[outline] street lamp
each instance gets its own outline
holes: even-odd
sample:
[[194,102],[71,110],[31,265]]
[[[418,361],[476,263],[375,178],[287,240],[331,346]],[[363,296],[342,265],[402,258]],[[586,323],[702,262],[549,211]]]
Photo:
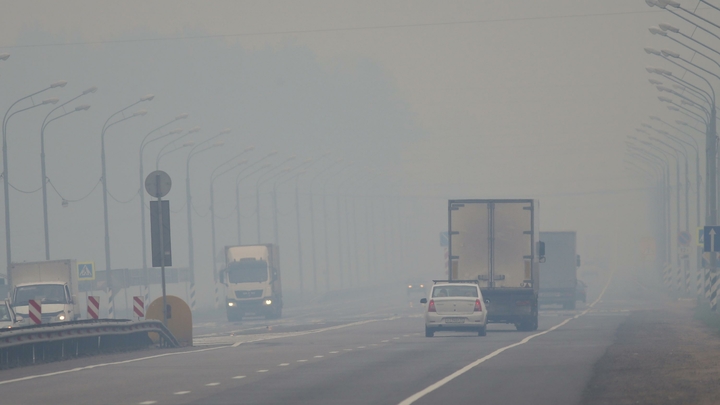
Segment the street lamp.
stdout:
[[217,174],[215,173],[224,166],[246,152],[253,149],[252,147],[235,156],[231,159],[217,166],[212,172],[210,178],[210,209],[209,209],[211,220],[211,240],[212,248],[213,276],[215,287],[215,308],[219,309],[219,293],[217,263],[215,219],[214,206],[214,183],[217,178],[246,163],[247,163],[247,160],[243,160]]
[[51,122],[78,111],[85,111],[89,109],[90,105],[81,105],[72,110],[52,119],[48,120],[48,119],[52,113],[70,103],[85,95],[97,92],[97,87],[93,86],[84,91],[79,95],[56,107],[47,114],[41,126],[40,141],[41,139],[41,165],[42,187],[43,206],[44,228],[45,254],[46,260],[50,260],[49,235],[47,200],[47,180],[46,171],[45,148],[45,138],[44,133],[47,126]]
[[246,175],[241,177],[242,174],[256,165],[277,154],[277,151],[271,151],[267,155],[246,167],[239,171],[235,179],[236,210],[237,232],[238,237],[237,240],[237,244],[241,246],[241,222],[240,199],[239,186],[241,181],[262,170],[273,165],[270,164],[266,164]]
[[316,254],[316,244],[314,224],[314,214],[313,191],[313,185],[315,180],[323,174],[331,169],[344,160],[342,159],[337,159],[328,166],[321,170],[313,177],[311,179],[309,183],[310,214],[311,234],[312,263],[313,267],[313,293],[317,294],[317,277]]
[[[271,170],[259,176],[256,182],[256,199],[257,233],[257,244],[261,243],[261,229],[260,206],[260,188],[261,184],[289,171],[291,169],[284,169],[278,173],[272,173],[286,163],[295,159],[297,155],[292,155],[286,159],[278,164]],[[264,178],[262,177],[269,175],[271,177]]]
[[217,142],[210,146],[197,150],[202,146],[211,141],[223,135],[225,135],[231,132],[229,128],[227,128],[222,130],[217,134],[193,146],[188,154],[186,161],[186,204],[187,216],[188,238],[188,264],[191,275],[191,309],[195,310],[195,289],[194,266],[194,246],[192,224],[192,199],[190,183],[190,165],[192,157],[216,147],[222,146],[223,142]]
[[108,283],[109,297],[109,318],[114,318],[114,298],[115,292],[112,285],[111,266],[109,223],[108,203],[107,198],[108,194],[107,185],[106,160],[105,145],[105,139],[106,131],[111,127],[129,119],[146,115],[147,110],[140,110],[127,117],[111,122],[110,121],[113,117],[121,113],[137,103],[144,101],[148,101],[152,99],[147,96],[117,112],[110,116],[104,125],[101,134],[101,156],[102,174],[101,178],[102,182],[103,200],[104,225],[105,259],[106,271]]
[[[9,107],[4,116],[2,124],[3,150],[3,177],[5,208],[5,222],[6,244],[6,253],[7,269],[10,269],[12,261],[11,258],[11,239],[10,216],[9,187],[8,158],[7,149],[7,126],[8,122],[13,115],[42,105],[55,104],[60,100],[57,98],[51,98],[44,100],[37,104],[21,109],[10,114],[13,107],[22,101],[48,90],[65,86],[68,81],[58,81],[43,89],[29,95],[21,98],[16,101]],[[8,284],[11,285],[11,275],[8,270]]]

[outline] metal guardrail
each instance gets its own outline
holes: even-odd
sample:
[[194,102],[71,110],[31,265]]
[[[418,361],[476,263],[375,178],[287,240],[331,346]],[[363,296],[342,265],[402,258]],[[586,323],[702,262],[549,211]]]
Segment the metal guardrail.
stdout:
[[106,351],[113,351],[131,348],[147,347],[152,343],[147,333],[152,332],[159,334],[161,344],[166,347],[180,347],[179,343],[170,331],[158,320],[135,321],[127,320],[99,319],[97,320],[83,320],[61,323],[32,325],[0,330],[0,367],[18,365],[25,363],[35,363],[38,356],[44,360],[61,359],[71,356],[89,355]]
[[168,347],[178,347],[179,343],[169,330],[163,325],[161,321],[153,320],[140,321],[104,319],[84,320],[60,323],[23,326],[15,328],[0,330],[0,349],[30,343],[39,343],[70,339],[81,337],[92,337],[112,335],[123,335],[141,332],[156,332],[167,342]]

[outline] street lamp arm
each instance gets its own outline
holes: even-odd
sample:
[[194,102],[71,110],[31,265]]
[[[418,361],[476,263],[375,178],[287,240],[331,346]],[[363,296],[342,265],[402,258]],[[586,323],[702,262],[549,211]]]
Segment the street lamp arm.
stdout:
[[188,114],[183,114],[181,115],[176,117],[172,120],[152,130],[145,135],[141,142],[141,154],[146,144],[163,138],[169,135],[171,135],[171,133],[166,134],[154,139],[149,141],[150,142],[146,142],[149,136],[159,130],[167,126],[180,119],[186,118]]
[[[690,69],[676,62],[665,56],[660,55],[662,58],[688,72],[704,81],[709,87],[713,96],[711,98],[714,106],[716,99],[714,89],[710,83],[706,78]],[[669,75],[663,74],[664,77]],[[716,76],[712,73],[708,72],[714,76]],[[705,70],[704,68],[700,70]]]
[[21,98],[16,101],[9,107],[4,116],[2,124],[3,132],[5,131],[6,125],[6,124],[9,119],[8,115],[14,106],[22,101],[23,101],[36,95],[48,90],[52,88],[52,85],[41,90],[24,97]]
[[[245,178],[248,176],[242,178],[242,179],[240,177],[243,173],[252,168],[256,165],[264,161],[270,157],[274,155],[274,153],[271,153],[254,162],[249,165],[238,172],[235,179],[236,185],[240,181]],[[253,174],[257,171],[254,171],[250,174]],[[267,167],[268,166],[263,166],[263,168]]]
[[[224,166],[230,163],[236,159],[246,153],[245,151],[238,154],[218,165],[211,173],[211,180],[215,177],[215,173]],[[233,168],[235,167],[237,166],[233,166]]]
[[685,107],[679,104],[673,102],[671,104],[680,110],[680,109],[685,111],[695,117],[697,120],[702,122],[707,126],[709,122],[709,118],[707,116],[703,117],[703,116],[697,113],[692,111]]
[[[138,101],[112,114],[106,121],[103,126],[102,130],[102,134],[111,126],[115,124],[109,124],[109,123],[116,115],[120,114],[138,104],[143,101]],[[128,118],[130,117],[126,117],[119,121],[116,121],[116,123]]]
[[250,177],[256,173],[269,167],[270,165],[271,164],[267,164],[257,168],[249,173],[242,177],[238,176],[243,173],[253,165],[249,166],[240,171],[240,172],[236,178],[236,185],[237,185],[243,180]]
[[708,105],[712,105],[711,95],[707,92],[696,86],[680,78],[673,76],[662,76],[669,79],[690,92],[691,92],[697,96],[695,97],[702,98]]
[[237,168],[238,167],[243,165],[247,163],[247,160],[244,160],[237,163],[231,167],[211,177],[211,182],[213,182],[218,178],[227,173]]

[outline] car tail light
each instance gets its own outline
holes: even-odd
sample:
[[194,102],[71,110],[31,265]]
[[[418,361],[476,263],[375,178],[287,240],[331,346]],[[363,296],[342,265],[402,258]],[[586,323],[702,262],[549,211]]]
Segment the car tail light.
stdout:
[[428,312],[436,312],[436,308],[435,305],[434,300],[431,300],[428,304]]
[[482,310],[482,305],[480,300],[478,298],[475,303],[474,310],[476,312],[481,312]]

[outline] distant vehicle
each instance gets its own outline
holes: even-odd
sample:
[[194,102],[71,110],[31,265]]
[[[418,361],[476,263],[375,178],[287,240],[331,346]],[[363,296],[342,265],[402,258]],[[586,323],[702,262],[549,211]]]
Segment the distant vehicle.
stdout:
[[12,263],[8,271],[8,275],[11,281],[11,307],[17,315],[29,319],[28,311],[28,300],[39,300],[41,304],[41,317],[42,323],[66,322],[80,319],[80,307],[77,299],[78,283],[76,275],[76,262],[72,260],[55,260],[51,261]]
[[477,332],[479,336],[486,336],[487,312],[484,308],[483,296],[477,283],[441,281],[432,286],[429,303],[427,298],[422,298],[420,302],[427,305],[425,317],[425,337],[433,337],[435,332],[442,331],[468,331]]
[[410,295],[414,293],[419,293],[425,295],[426,295],[427,291],[425,283],[417,280],[413,280],[408,282],[406,292],[407,290],[407,295]]
[[537,201],[529,199],[497,200],[448,200],[449,229],[448,252],[451,263],[450,280],[473,280],[479,284],[488,312],[487,319],[489,323],[505,323],[514,324],[518,331],[538,330],[539,263],[544,259],[544,245],[539,240],[539,206]]
[[559,231],[557,232],[540,232],[540,239],[545,245],[547,250],[546,261],[541,264],[539,299],[542,304],[560,304],[565,309],[575,309],[577,281],[577,270],[580,264],[580,258],[577,254],[576,243],[576,231]]
[[226,260],[226,267],[220,273],[220,279],[225,286],[226,294],[226,312],[228,321],[240,321],[242,317],[250,314],[264,316],[268,319],[281,318],[283,302],[281,283],[279,252],[278,246],[273,244],[262,244],[260,245],[229,246],[225,247]]
[[586,304],[587,296],[587,286],[582,280],[578,279],[577,281],[576,294],[576,301],[581,301]]
[[14,327],[17,323],[17,319],[14,312],[11,307],[8,300],[5,300],[0,306],[0,330],[4,329],[8,329]]

